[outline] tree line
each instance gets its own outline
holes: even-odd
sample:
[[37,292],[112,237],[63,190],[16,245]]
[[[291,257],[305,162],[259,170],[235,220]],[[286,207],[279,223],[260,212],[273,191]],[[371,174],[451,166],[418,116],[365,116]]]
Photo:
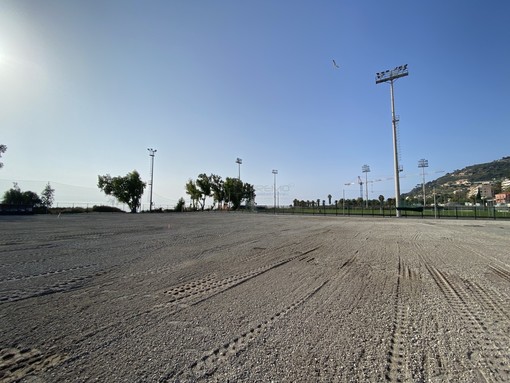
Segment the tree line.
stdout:
[[[234,210],[238,210],[244,201],[247,205],[253,204],[255,199],[255,189],[253,185],[243,182],[237,178],[233,178],[227,177],[224,181],[220,175],[200,173],[196,180],[189,179],[185,186],[186,193],[191,197],[191,210],[204,210],[206,205],[206,201],[208,197],[212,197],[213,203],[212,208],[223,208],[223,204],[228,204]],[[131,212],[136,212],[139,208],[141,204],[141,198],[147,183],[142,181],[139,173],[135,170],[124,176],[113,177],[108,174],[102,176],[98,175],[98,186],[105,194],[114,196],[119,202],[127,204]],[[180,198],[175,208],[176,211],[182,211],[185,206],[184,198]]]
[[254,186],[248,183],[244,183],[240,179],[227,177],[224,181],[220,175],[212,174],[208,175],[204,173],[200,173],[196,180],[189,179],[185,186],[186,192],[191,198],[191,208],[194,210],[204,210],[207,197],[212,197],[213,201],[212,208],[222,208],[224,204],[228,204],[234,210],[239,209],[243,201],[248,205],[253,204],[256,196]]
[[29,206],[37,208],[42,207],[48,209],[53,205],[54,199],[54,194],[55,190],[51,186],[49,181],[41,193],[41,197],[36,193],[32,191],[22,191],[16,182],[14,182],[13,187],[4,193],[2,201],[3,204],[17,206]]
[[[305,200],[293,199],[293,207],[310,208],[320,207],[323,205],[330,207],[331,206],[340,206],[361,207],[365,206],[366,202],[363,198],[349,199],[344,199],[336,200],[332,201],[332,197],[331,194],[327,196],[327,201],[318,199],[316,200]],[[391,198],[385,199],[384,195],[380,195],[377,199],[373,199],[369,200],[369,206],[374,207],[391,206],[395,206],[395,199]]]

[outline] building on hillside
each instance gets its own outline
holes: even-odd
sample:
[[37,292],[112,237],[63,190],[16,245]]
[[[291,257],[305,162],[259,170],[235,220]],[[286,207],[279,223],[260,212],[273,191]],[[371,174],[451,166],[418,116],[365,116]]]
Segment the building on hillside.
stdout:
[[470,188],[468,193],[468,197],[472,197],[477,195],[479,190],[480,194],[481,199],[487,199],[492,198],[492,185],[489,183],[483,183],[481,184],[475,185]]
[[495,195],[495,199],[494,201],[496,205],[505,204],[510,204],[510,192],[506,192],[508,193],[500,193]]
[[501,185],[503,191],[510,191],[510,178],[509,178],[502,180]]

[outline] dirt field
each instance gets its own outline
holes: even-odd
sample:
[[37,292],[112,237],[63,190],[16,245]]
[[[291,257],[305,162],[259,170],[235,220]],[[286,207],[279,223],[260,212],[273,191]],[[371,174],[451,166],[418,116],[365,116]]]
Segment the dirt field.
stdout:
[[333,218],[221,213],[137,215],[121,214],[84,214],[69,216],[0,217],[0,382],[184,382],[205,381],[296,382],[510,382],[510,222],[400,219],[392,218]]

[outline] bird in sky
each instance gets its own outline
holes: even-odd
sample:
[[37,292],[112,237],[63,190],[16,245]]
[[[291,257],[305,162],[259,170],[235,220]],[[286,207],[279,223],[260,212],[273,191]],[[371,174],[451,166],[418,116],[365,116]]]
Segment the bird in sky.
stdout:
[[337,64],[335,60],[333,58],[332,62],[333,60],[333,64],[335,68],[340,68]]

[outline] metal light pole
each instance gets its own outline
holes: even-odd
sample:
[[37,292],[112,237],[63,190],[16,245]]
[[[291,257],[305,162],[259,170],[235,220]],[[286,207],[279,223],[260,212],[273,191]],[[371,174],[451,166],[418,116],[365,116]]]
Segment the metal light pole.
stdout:
[[400,170],[398,162],[397,143],[397,129],[396,125],[398,120],[395,114],[394,99],[394,93],[393,82],[397,79],[408,75],[407,63],[405,65],[397,67],[392,70],[388,70],[376,73],[376,84],[384,82],[390,82],[391,101],[393,137],[394,157],[395,186],[395,188],[396,217],[400,217],[400,191],[399,172]]
[[422,181],[423,195],[423,205],[424,207],[426,203],[425,184],[425,168],[428,167],[428,160],[424,159],[420,159],[418,162],[418,167],[421,168],[422,168],[422,175],[423,183]]
[[366,177],[365,185],[366,193],[365,192],[366,199],[365,197],[366,201],[365,205],[367,209],[368,207],[368,181],[367,176],[369,171],[370,173],[370,167],[367,165],[363,165],[362,168],[362,172],[365,173],[365,179]]
[[153,174],[154,160],[154,156],[157,151],[151,148],[148,148],[149,154],[151,158],[151,180],[150,187],[151,185],[150,194],[150,209],[149,207],[150,213],[152,210],[153,201],[152,203],[153,186]]
[[242,163],[242,159],[241,158],[237,158],[236,161],[236,162],[238,165],[238,177],[239,181],[241,179],[240,174],[240,168]]
[[272,172],[272,173],[274,176],[274,212],[276,215],[276,175],[278,174],[278,170],[273,169]]

